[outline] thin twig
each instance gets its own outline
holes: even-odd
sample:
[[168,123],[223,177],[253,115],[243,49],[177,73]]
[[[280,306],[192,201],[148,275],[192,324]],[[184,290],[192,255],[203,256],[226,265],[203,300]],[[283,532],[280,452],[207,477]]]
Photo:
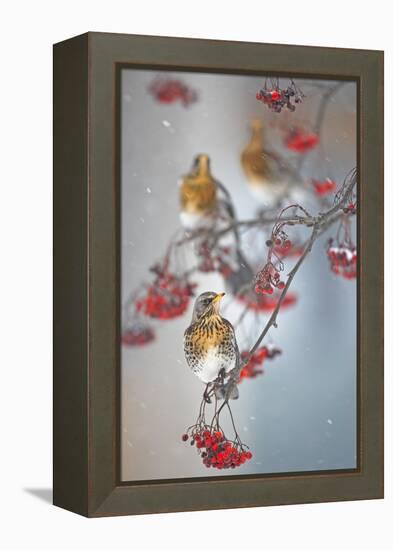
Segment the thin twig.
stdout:
[[[307,256],[311,251],[313,244],[317,237],[319,232],[319,226],[314,225],[311,237],[307,243],[301,256],[289,274],[286,284],[281,293],[280,297],[272,314],[257,340],[249,352],[248,357],[252,355],[258,348],[266,335],[272,326],[276,326],[276,320],[283,301],[286,295],[295,275],[301,266]],[[243,362],[242,366],[248,362],[247,358]]]
[[[272,326],[276,326],[276,321],[280,308],[295,275],[310,252],[316,239],[330,227],[334,223],[344,215],[340,211],[346,203],[348,199],[352,194],[357,180],[356,175],[356,170],[351,172],[351,177],[346,189],[343,189],[339,201],[328,211],[320,214],[312,219],[312,226],[313,228],[311,236],[306,245],[301,256],[289,274],[286,284],[282,292],[275,308],[271,316],[254,345],[251,349],[248,356],[249,357],[257,350],[266,335]],[[237,377],[241,369],[247,362],[245,359],[239,366],[238,372],[233,373]]]

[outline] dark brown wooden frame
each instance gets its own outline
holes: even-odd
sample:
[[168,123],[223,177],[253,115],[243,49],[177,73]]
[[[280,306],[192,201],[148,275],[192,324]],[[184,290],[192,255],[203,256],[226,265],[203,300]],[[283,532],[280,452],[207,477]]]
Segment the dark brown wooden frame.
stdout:
[[[54,461],[54,504],[89,517],[345,500],[383,498],[383,52],[356,50],[93,33],[88,33],[54,45]],[[287,74],[308,77],[355,80],[358,84],[358,167],[360,176],[358,230],[359,256],[358,318],[358,468],[351,470],[164,481],[156,482],[120,483],[118,470],[119,310],[119,235],[118,148],[116,138],[118,127],[116,84],[120,68],[126,65],[137,67],[239,74]]]

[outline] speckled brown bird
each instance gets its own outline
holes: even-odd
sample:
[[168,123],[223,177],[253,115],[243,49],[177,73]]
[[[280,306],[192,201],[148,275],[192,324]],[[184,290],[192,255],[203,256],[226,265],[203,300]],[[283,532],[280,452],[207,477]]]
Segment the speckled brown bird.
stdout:
[[232,324],[220,315],[219,308],[224,293],[204,292],[196,299],[191,324],[186,330],[184,336],[184,350],[187,363],[195,375],[205,384],[209,384],[214,381],[220,376],[224,379],[224,375],[239,365],[239,352],[235,334]]
[[182,178],[180,182],[179,199],[180,197],[180,218],[183,226],[189,229],[194,229],[208,225],[214,220],[214,216],[218,208],[217,193],[217,186],[215,181],[210,172],[210,161],[208,155],[204,154],[200,154],[195,159],[191,172]]

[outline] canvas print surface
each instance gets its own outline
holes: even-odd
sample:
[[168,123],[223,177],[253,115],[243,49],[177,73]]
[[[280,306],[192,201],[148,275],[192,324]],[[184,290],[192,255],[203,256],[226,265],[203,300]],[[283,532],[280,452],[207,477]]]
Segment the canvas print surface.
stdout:
[[355,82],[270,76],[158,71],[123,67],[119,83],[120,141],[121,286],[120,427],[122,481],[132,481],[275,474],[353,469],[357,467],[357,286],[356,205],[357,169],[357,86]]

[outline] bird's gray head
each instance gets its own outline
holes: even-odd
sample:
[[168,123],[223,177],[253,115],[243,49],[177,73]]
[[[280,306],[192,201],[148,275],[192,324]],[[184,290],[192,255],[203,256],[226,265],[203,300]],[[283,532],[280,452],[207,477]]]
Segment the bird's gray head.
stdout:
[[208,291],[203,293],[199,295],[195,302],[194,307],[192,319],[192,323],[198,320],[203,316],[215,313],[219,313],[219,308],[221,299],[226,293],[218,293]]

